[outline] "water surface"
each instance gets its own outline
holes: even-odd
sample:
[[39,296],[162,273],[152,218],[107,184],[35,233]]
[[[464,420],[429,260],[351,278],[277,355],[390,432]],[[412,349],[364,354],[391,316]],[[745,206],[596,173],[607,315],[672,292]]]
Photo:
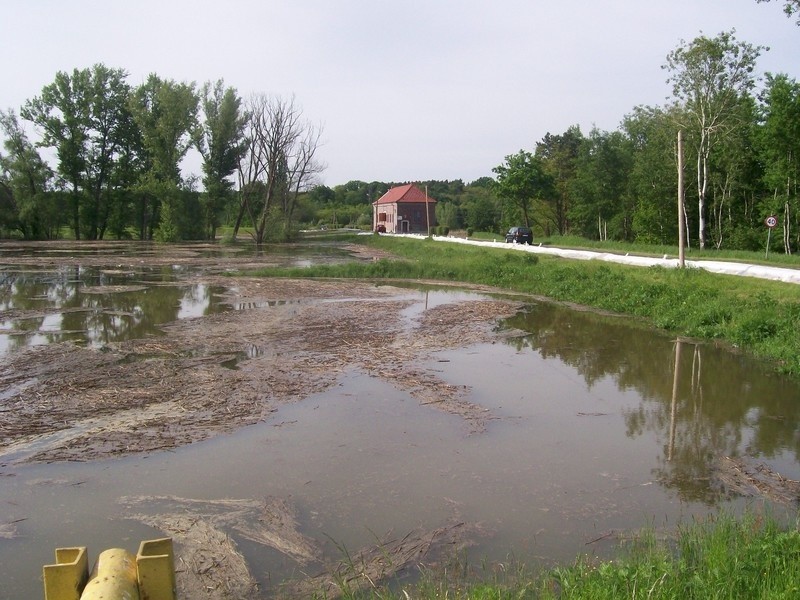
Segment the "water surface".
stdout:
[[[329,560],[340,558],[342,546],[353,551],[371,544],[389,530],[401,535],[415,528],[437,528],[452,518],[481,525],[485,532],[469,551],[470,560],[507,561],[512,558],[536,564],[570,561],[580,553],[608,555],[617,539],[648,525],[669,533],[682,521],[722,510],[762,509],[762,501],[733,495],[714,477],[719,458],[736,455],[769,465],[790,479],[800,479],[799,384],[745,357],[709,345],[677,340],[622,320],[532,301],[523,312],[502,324],[500,341],[437,353],[426,366],[452,385],[467,386],[469,400],[487,409],[493,417],[484,433],[470,435],[462,419],[423,405],[389,383],[357,370],[348,371],[329,390],[280,409],[265,422],[175,451],[75,464],[0,466],[0,524],[11,524],[17,535],[0,541],[4,597],[36,597],[41,594],[40,568],[52,562],[54,548],[88,544],[92,560],[101,549],[117,546],[135,549],[140,540],[159,537],[161,533],[136,521],[119,501],[125,496],[150,495],[203,499],[282,497],[292,500],[303,532],[320,544]],[[125,313],[127,335],[138,335],[135,316],[148,326],[231,307],[215,301],[221,290],[154,280],[139,274],[100,281],[98,274],[80,270],[47,277],[48,285],[28,276],[18,278],[16,294],[2,300],[6,310],[48,303],[50,298],[93,314]],[[296,572],[297,565],[274,551],[238,539],[255,575],[265,588]],[[416,301],[403,316],[408,319],[441,303],[470,301],[484,296],[462,291],[411,288],[407,294]],[[66,312],[61,323],[38,321],[35,336],[47,337],[46,329],[91,331],[87,314]],[[75,280],[90,285],[142,285],[146,289],[94,295],[79,302],[69,287]],[[106,300],[102,310],[83,302]]]

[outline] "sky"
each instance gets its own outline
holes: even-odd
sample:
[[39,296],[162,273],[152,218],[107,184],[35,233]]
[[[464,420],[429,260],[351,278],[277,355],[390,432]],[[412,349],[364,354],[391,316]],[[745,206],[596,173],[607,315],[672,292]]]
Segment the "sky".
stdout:
[[[758,60],[758,73],[783,73],[800,80],[800,27],[782,12],[783,0],[761,3],[749,0],[395,0],[1,0],[0,37],[4,50],[0,66],[0,108],[17,110],[62,71],[87,68],[97,63],[129,72],[128,83],[139,86],[152,72],[166,79],[200,84],[221,79],[246,99],[257,93],[293,99],[309,123],[322,127],[321,161],[327,166],[319,182],[331,187],[353,180],[391,182],[461,179],[465,184],[488,175],[510,154],[534,148],[547,133],[559,134],[576,124],[585,135],[595,128],[612,132],[637,105],[666,105],[670,92],[662,66],[669,52],[700,35],[712,36],[735,29],[737,40],[770,48]],[[200,173],[198,156],[187,157],[183,173]],[[25,128],[33,139],[37,131],[28,123]]]

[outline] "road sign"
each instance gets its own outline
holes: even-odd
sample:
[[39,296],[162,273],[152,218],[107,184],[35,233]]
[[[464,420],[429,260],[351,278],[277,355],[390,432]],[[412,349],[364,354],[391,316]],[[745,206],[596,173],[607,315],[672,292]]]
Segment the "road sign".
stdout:
[[777,220],[776,216],[772,215],[770,215],[765,220],[766,227],[773,228],[777,225]]

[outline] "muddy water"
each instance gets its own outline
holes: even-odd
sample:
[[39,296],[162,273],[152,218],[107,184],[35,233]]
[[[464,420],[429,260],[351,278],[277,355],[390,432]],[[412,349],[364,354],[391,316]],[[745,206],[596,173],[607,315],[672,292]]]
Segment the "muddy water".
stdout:
[[[681,521],[725,509],[761,508],[761,501],[732,495],[715,477],[715,463],[720,456],[741,456],[765,463],[791,479],[800,479],[798,424],[800,420],[800,386],[743,357],[711,346],[676,341],[623,321],[536,302],[502,326],[515,333],[495,343],[439,353],[430,367],[449,383],[470,386],[469,400],[488,409],[494,417],[483,434],[468,435],[461,419],[424,406],[387,383],[355,370],[345,374],[331,389],[273,413],[269,421],[175,451],[91,463],[0,467],[0,598],[41,597],[40,565],[52,563],[55,547],[88,545],[93,558],[102,549],[121,545],[134,550],[139,542],[162,534],[132,518],[120,501],[125,496],[154,495],[208,500],[277,497],[292,499],[303,534],[318,543],[327,559],[340,558],[342,546],[350,551],[368,546],[389,530],[401,534],[416,528],[435,528],[452,518],[481,525],[486,533],[469,552],[471,562],[517,559],[530,562],[568,561],[581,553],[606,555],[617,540],[646,525],[669,532]],[[275,551],[238,539],[253,572],[265,589],[296,572],[297,564]],[[141,317],[152,325],[199,311],[215,310],[215,290],[173,286],[169,315]],[[443,302],[470,301],[469,293],[431,290],[408,293],[417,300],[407,317]],[[176,280],[165,285],[107,295],[143,307],[145,293],[169,291]],[[50,297],[53,292],[31,287],[31,299]],[[129,305],[103,311],[137,312]],[[84,322],[74,330],[89,331]]]

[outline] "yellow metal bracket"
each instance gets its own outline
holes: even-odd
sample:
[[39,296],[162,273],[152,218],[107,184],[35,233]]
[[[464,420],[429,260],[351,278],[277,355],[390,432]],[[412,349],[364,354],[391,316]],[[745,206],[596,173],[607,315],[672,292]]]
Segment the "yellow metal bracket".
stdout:
[[101,552],[91,574],[88,573],[88,558],[86,547],[56,549],[56,564],[43,566],[45,600],[96,600],[102,598],[108,600],[176,600],[173,547],[171,538],[142,541],[135,556],[126,550],[115,548]]

